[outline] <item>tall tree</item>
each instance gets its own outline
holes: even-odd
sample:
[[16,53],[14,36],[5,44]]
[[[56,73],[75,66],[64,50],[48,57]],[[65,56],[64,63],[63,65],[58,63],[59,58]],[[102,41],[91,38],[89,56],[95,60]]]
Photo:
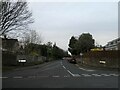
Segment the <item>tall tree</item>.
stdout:
[[73,55],[76,55],[77,53],[77,51],[76,44],[78,40],[73,36],[72,36],[69,42],[69,49],[68,47],[69,52]]
[[82,53],[86,52],[95,47],[94,41],[95,43],[95,41],[90,33],[84,33],[80,35],[78,41],[77,47],[80,52],[78,53]]
[[32,14],[28,9],[27,2],[19,0],[18,0],[14,2],[13,2],[10,0],[4,0],[0,1],[0,35],[3,35],[9,33],[7,32],[11,32],[14,31],[12,32],[25,30],[27,29],[29,24],[32,23],[33,23],[33,19],[31,18]]
[[58,46],[57,47],[55,43],[53,46],[52,55],[54,60],[55,58],[55,60],[58,59],[62,59],[64,56],[64,51],[60,48]]

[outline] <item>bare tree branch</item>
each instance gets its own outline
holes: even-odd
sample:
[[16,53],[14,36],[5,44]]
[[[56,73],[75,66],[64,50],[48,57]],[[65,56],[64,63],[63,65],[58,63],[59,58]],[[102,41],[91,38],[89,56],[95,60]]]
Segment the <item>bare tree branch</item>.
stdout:
[[0,1],[0,35],[3,35],[11,31],[15,31],[27,28],[30,23],[33,23],[33,19],[30,17],[32,17],[32,13],[28,10],[27,3],[28,2],[17,0],[16,2],[12,2],[9,0],[9,1],[7,0],[3,0],[5,1]]

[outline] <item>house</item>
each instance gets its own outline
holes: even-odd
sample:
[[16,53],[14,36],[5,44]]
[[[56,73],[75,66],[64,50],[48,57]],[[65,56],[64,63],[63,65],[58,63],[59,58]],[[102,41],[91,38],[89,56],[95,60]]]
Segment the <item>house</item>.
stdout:
[[113,40],[107,43],[107,45],[105,45],[105,50],[120,50],[120,37],[118,38]]
[[2,38],[2,51],[16,52],[19,48],[19,43],[17,39],[9,39],[5,37],[6,38]]

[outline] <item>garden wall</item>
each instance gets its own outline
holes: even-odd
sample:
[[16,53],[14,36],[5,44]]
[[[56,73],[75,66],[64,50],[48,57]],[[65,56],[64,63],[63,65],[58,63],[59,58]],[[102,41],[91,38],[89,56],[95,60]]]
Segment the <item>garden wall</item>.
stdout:
[[[118,68],[120,64],[120,54],[119,56],[120,52],[120,51],[89,51],[91,52],[84,53],[82,57],[79,57],[77,61],[79,62],[77,63],[81,63],[93,66],[102,67],[103,67]],[[101,61],[104,62],[106,63],[101,63]]]
[[25,65],[26,64],[28,64],[32,63],[36,64],[41,63],[46,61],[46,57],[41,56],[39,57],[35,56],[23,55],[19,55],[8,52],[3,52],[2,55],[2,65],[10,66],[11,65],[19,65],[20,63],[19,64],[18,60],[23,59],[27,60],[26,61]]

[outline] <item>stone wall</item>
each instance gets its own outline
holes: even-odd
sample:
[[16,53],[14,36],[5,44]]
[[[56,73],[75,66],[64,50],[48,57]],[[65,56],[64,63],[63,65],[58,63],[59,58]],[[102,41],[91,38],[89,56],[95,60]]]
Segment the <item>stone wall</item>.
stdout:
[[19,55],[6,52],[3,52],[2,55],[2,65],[8,65],[6,66],[13,65],[17,65],[21,64],[17,61],[20,60],[25,59],[26,61],[25,65],[26,64],[34,63],[38,64],[36,63],[41,63],[46,61],[46,57],[41,56],[39,57],[35,56],[23,55]]
[[94,52],[89,52],[82,55],[84,56],[77,58],[77,62],[80,63],[86,64],[87,65],[101,67],[105,67],[118,68],[120,64],[120,54],[119,56],[120,52],[120,51],[92,51]]

